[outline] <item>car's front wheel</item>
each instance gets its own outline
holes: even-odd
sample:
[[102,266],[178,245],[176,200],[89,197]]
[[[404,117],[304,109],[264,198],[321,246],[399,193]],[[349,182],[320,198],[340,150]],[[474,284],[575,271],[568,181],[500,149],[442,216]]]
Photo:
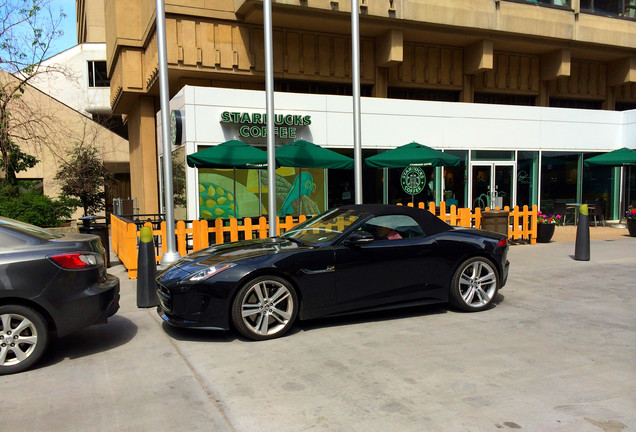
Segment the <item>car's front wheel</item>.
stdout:
[[488,307],[496,296],[499,286],[499,276],[497,271],[492,262],[482,257],[474,257],[465,261],[459,266],[454,275],[451,283],[450,294],[450,300],[452,305],[464,311],[480,311]]
[[5,305],[0,307],[0,375],[22,372],[37,362],[44,352],[48,341],[48,327],[43,317],[36,311],[31,308],[19,305]]
[[293,288],[288,282],[281,278],[273,276],[266,276],[257,278],[249,282],[242,287],[235,298],[232,307],[232,318],[234,325],[239,332],[246,337],[253,340],[265,340],[279,337],[286,333],[294,322],[298,309],[298,301],[297,296]]

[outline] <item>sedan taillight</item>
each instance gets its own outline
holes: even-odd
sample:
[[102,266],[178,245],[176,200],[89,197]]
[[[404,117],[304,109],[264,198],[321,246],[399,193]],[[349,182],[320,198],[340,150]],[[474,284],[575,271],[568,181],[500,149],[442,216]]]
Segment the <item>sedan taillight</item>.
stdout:
[[82,253],[68,253],[64,254],[56,255],[48,257],[61,267],[69,269],[84,269],[94,267],[103,263],[103,259],[99,255]]
[[497,243],[497,247],[502,247],[507,245],[508,243],[508,238],[503,238],[505,239],[500,240],[498,244]]

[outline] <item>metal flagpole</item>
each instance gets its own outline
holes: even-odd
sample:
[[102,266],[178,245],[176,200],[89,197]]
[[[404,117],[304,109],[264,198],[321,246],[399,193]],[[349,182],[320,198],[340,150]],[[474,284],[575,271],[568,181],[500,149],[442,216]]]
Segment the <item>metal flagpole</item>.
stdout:
[[162,137],[163,163],[164,205],[165,205],[166,241],[167,250],[163,255],[161,261],[161,266],[167,266],[175,262],[180,258],[180,254],[176,249],[175,234],[174,211],[174,200],[172,172],[170,117],[168,75],[165,23],[165,13],[163,0],[156,0],[156,27],[158,50],[159,84],[160,90],[161,126]]
[[264,33],[266,92],[266,111],[267,119],[266,123],[267,139],[267,151],[268,207],[269,237],[274,237],[276,234],[276,196],[275,173],[276,168],[275,155],[275,145],[274,126],[275,122],[274,103],[273,57],[272,12],[271,0],[263,0],[264,28]]
[[359,0],[351,0],[352,54],[353,117],[354,135],[354,169],[355,191],[355,204],[362,204],[363,200],[362,191],[362,162],[361,137],[360,90],[360,57],[359,34]]

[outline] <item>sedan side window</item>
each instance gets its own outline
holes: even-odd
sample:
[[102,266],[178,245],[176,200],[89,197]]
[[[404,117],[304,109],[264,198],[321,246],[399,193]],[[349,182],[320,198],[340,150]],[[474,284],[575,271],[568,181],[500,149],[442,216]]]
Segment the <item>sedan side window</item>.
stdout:
[[423,237],[425,234],[418,223],[410,217],[405,215],[387,215],[373,218],[362,225],[358,230],[366,231],[372,234],[375,240],[396,240],[410,238]]

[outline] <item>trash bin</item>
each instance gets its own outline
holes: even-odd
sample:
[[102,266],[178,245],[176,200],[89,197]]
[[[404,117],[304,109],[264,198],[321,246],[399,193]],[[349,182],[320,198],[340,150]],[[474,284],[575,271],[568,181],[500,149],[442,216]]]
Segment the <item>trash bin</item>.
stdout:
[[85,216],[78,219],[83,223],[78,227],[80,233],[85,234],[91,234],[99,236],[102,244],[106,252],[106,255],[108,267],[110,267],[110,253],[109,234],[108,225],[104,223],[95,223],[96,216]]
[[489,231],[503,234],[507,236],[509,227],[509,212],[504,210],[489,210],[482,213],[481,225],[481,229]]

